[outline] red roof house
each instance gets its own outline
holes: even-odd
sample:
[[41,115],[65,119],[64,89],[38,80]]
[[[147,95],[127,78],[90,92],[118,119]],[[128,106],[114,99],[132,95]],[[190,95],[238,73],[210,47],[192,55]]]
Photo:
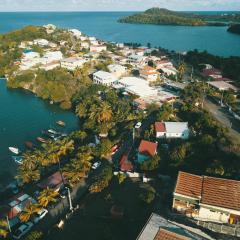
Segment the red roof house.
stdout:
[[119,163],[120,165],[120,170],[124,172],[128,172],[133,171],[134,168],[132,163],[128,160],[128,154],[124,153],[126,154],[123,154],[121,158]]
[[140,163],[144,161],[150,159],[148,158],[154,157],[157,153],[157,143],[152,142],[144,140],[142,140],[139,146],[138,151],[138,162]]

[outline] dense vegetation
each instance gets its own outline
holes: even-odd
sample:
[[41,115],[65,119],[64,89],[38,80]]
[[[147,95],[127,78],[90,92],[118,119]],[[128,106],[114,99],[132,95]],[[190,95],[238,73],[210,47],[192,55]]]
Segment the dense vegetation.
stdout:
[[239,34],[240,34],[240,24],[234,24],[230,26],[227,31],[232,33]]
[[224,22],[239,22],[240,20],[240,14],[218,15],[204,15],[187,13],[172,11],[166,9],[158,8],[151,8],[142,13],[140,13],[125,17],[121,18],[119,21],[123,23],[135,23],[146,24],[169,25],[174,25],[197,26],[202,26],[206,25],[213,26],[224,26],[227,24]]
[[222,57],[213,55],[205,51],[201,52],[195,50],[193,51],[189,51],[185,57],[185,61],[192,65],[195,69],[200,71],[204,68],[204,64],[210,64],[216,68],[222,70],[223,76],[229,78],[233,80],[239,85],[240,83],[240,57],[233,57],[235,56],[227,57]]

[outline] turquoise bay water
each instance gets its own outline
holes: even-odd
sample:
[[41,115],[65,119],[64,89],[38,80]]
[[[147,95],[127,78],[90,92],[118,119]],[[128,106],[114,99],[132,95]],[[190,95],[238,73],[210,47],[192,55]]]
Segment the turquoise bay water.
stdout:
[[7,176],[7,178],[12,176],[15,174],[16,166],[15,162],[11,158],[11,154],[8,149],[9,146],[16,146],[24,150],[24,141],[30,141],[36,143],[36,137],[41,136],[41,131],[50,127],[56,127],[55,121],[62,120],[66,122],[66,127],[61,130],[67,132],[77,129],[79,123],[77,118],[73,112],[61,110],[57,105],[51,105],[47,102],[36,97],[32,94],[26,91],[18,90],[11,90],[7,89],[5,80],[0,79],[0,186],[2,181],[1,175]]
[[[240,36],[229,33],[226,31],[227,27],[197,27],[175,26],[162,26],[150,25],[128,24],[123,24],[116,22],[120,17],[132,14],[132,12],[41,12],[33,13],[30,12],[26,13],[0,13],[0,32],[7,32],[28,25],[41,25],[49,23],[53,23],[60,27],[71,28],[77,28],[89,35],[97,36],[99,38],[110,41],[125,42],[138,42],[146,45],[149,41],[154,46],[160,46],[171,50],[182,51],[193,49],[206,50],[216,55],[227,56],[233,55],[240,56]],[[208,14],[216,14],[213,12],[205,12]]]

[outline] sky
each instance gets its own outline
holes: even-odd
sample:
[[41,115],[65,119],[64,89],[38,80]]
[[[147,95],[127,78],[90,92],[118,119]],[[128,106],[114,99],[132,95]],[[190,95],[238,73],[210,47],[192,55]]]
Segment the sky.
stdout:
[[223,10],[236,11],[240,11],[240,0],[0,0],[0,11],[140,11],[145,10],[152,7],[156,7],[167,8],[172,10],[207,11],[219,11]]

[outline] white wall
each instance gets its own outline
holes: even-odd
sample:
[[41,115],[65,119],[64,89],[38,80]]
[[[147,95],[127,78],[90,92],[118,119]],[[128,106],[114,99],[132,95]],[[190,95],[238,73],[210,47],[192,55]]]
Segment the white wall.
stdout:
[[209,209],[205,208],[201,206],[199,212],[199,218],[207,219],[215,221],[219,221],[221,222],[228,223],[229,216],[227,214],[218,212],[217,211],[213,211]]

